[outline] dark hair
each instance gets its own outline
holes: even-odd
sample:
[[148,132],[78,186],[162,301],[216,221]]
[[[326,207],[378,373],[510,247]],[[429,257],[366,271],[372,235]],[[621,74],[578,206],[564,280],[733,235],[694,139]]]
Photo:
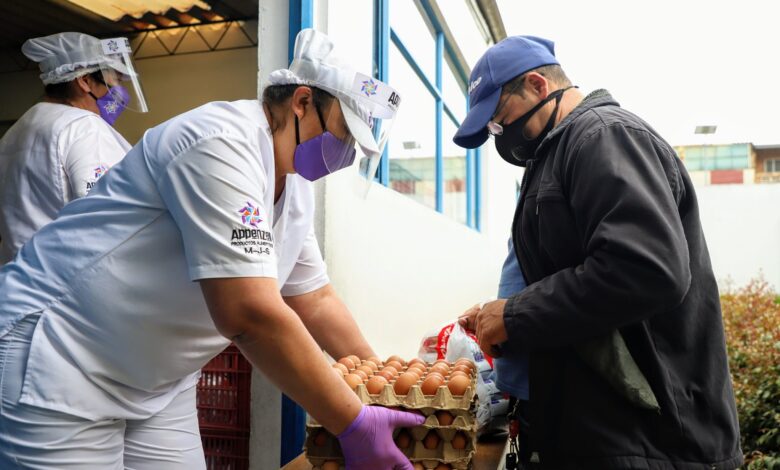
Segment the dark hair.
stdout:
[[[67,101],[76,97],[74,90],[75,84],[74,79],[69,81],[45,85],[45,93],[47,97],[60,101]],[[88,74],[97,82],[105,84],[101,71],[99,70]]]
[[573,85],[559,64],[552,64],[539,67],[528,71],[514,78],[508,82],[506,86],[508,90],[513,90],[512,93],[524,96],[523,86],[522,85],[528,73],[535,72],[541,75],[560,87],[565,87]]
[[[304,85],[290,84],[288,85],[272,85],[268,86],[263,90],[262,99],[263,103],[267,105],[272,119],[271,128],[272,132],[283,129],[285,124],[284,120],[278,113],[280,109],[287,101],[291,99],[296,89]],[[335,97],[328,92],[315,87],[311,87],[313,104],[320,110],[325,109]]]

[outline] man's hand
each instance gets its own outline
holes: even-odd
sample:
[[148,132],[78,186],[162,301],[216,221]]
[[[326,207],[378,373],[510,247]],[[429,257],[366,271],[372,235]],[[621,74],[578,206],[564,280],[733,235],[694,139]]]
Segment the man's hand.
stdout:
[[501,299],[494,301],[485,303],[482,308],[476,315],[476,325],[475,329],[477,338],[481,349],[495,357],[500,356],[500,351],[493,347],[504,343],[508,338],[503,318],[504,308],[507,300]]
[[475,333],[476,331],[476,318],[481,308],[481,304],[477,304],[472,307],[462,314],[458,319],[458,323],[462,328],[468,332]]

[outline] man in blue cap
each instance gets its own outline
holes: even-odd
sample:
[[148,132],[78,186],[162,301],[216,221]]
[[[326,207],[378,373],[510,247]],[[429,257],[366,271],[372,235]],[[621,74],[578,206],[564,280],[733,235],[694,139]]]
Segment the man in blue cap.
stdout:
[[[476,331],[483,350],[522,352],[529,354],[528,465],[546,469],[586,468],[601,469],[734,469],[742,464],[737,417],[728,366],[718,292],[700,222],[697,199],[690,178],[671,146],[644,121],[620,107],[605,89],[584,96],[573,87],[557,61],[552,41],[530,36],[514,36],[490,47],[473,69],[469,88],[471,108],[453,140],[467,149],[481,146],[492,134],[498,154],[510,164],[526,167],[512,230],[513,245],[528,287],[516,294],[468,311],[461,324]],[[591,346],[608,337],[608,355],[599,355]],[[634,377],[611,373],[611,369],[630,372],[632,367],[637,371]]]

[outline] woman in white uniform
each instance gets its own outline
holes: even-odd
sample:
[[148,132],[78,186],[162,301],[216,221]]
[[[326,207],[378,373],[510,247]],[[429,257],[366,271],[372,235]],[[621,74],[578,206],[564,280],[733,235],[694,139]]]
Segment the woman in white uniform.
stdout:
[[128,155],[94,186],[89,197],[74,201],[25,245],[18,257],[0,271],[0,468],[73,469],[204,469],[195,403],[195,387],[199,370],[232,340],[252,363],[339,439],[349,469],[412,469],[411,465],[391,441],[394,427],[419,425],[425,420],[419,415],[364,405],[327,363],[320,347],[336,358],[353,353],[365,358],[374,354],[344,304],[331,288],[313,230],[314,200],[310,181],[353,164],[358,146],[375,169],[400,98],[388,85],[352,71],[334,58],[329,38],[310,29],[299,33],[291,68],[272,73],[262,101],[212,102],[150,129]]
[[[34,105],[10,128],[0,141],[0,265],[10,261],[19,249],[35,232],[55,218],[64,205],[74,199],[85,196],[98,179],[111,167],[122,159],[131,146],[111,125],[128,103],[128,91],[117,82],[131,73],[117,54],[103,49],[103,41],[82,33],[69,32],[27,40],[21,49],[25,56],[39,65],[45,90],[45,100]],[[117,44],[126,38],[110,40]]]

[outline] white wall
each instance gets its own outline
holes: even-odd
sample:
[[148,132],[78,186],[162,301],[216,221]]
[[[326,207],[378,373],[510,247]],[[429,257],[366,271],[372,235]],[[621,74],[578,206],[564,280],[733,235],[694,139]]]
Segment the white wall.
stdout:
[[484,224],[482,234],[388,188],[374,183],[365,200],[358,192],[365,182],[350,169],[329,176],[321,187],[320,219],[317,228],[333,285],[349,307],[370,343],[382,358],[396,353],[408,358],[416,355],[422,337],[429,330],[443,323],[452,321],[467,308],[496,294],[501,265],[506,255],[506,243],[514,207],[515,180],[518,170],[485,154],[485,171],[483,175]]
[[729,278],[736,287],[744,285],[761,273],[776,290],[780,290],[780,206],[780,184],[756,184],[754,185],[711,185],[696,188],[701,214],[701,218],[715,274],[722,289]]

